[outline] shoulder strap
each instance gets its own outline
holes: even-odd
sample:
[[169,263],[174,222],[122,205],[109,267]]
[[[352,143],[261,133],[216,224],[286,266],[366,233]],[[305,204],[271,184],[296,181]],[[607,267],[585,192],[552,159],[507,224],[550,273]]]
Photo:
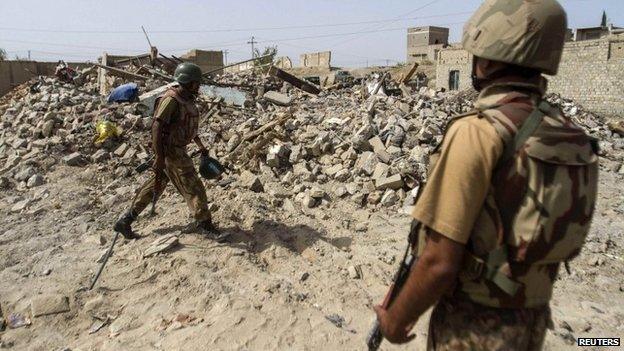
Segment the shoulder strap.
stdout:
[[511,143],[505,145],[502,157],[500,159],[498,165],[502,165],[512,158],[522,147],[528,139],[536,130],[542,122],[543,118],[550,108],[550,106],[546,101],[541,101],[538,105],[527,118],[515,135]]

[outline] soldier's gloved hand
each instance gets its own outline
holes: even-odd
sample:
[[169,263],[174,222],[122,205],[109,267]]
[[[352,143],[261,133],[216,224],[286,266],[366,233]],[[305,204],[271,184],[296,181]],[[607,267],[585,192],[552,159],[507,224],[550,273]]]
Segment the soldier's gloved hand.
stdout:
[[410,332],[414,326],[414,324],[407,325],[403,325],[399,322],[399,318],[392,316],[381,306],[374,306],[374,309],[377,315],[381,331],[385,339],[394,344],[400,344],[409,342],[415,338],[416,334],[410,334]]

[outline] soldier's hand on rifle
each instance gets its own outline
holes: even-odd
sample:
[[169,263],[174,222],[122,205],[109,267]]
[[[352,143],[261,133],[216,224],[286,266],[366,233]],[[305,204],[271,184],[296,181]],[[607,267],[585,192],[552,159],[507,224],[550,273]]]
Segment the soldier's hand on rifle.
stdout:
[[380,305],[379,305],[374,307],[379,323],[381,331],[385,339],[395,344],[400,344],[409,342],[415,338],[416,334],[410,334],[410,332],[414,326],[414,324],[408,325],[402,325],[399,320],[399,319],[392,315]]

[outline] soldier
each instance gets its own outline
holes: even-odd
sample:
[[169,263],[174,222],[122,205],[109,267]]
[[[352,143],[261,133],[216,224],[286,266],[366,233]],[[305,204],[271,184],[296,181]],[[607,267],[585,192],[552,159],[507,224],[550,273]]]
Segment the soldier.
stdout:
[[132,231],[131,225],[136,218],[151,202],[162,194],[169,180],[173,183],[177,190],[185,199],[195,221],[186,228],[185,232],[199,231],[221,240],[222,236],[212,223],[211,214],[208,209],[206,192],[203,183],[198,177],[192,160],[187,153],[186,147],[192,140],[196,143],[202,155],[207,155],[208,151],[197,136],[199,117],[199,113],[194,101],[199,91],[200,83],[202,75],[200,67],[191,63],[182,63],[175,69],[174,78],[179,85],[173,87],[157,100],[152,128],[152,146],[155,157],[153,167],[154,175],[143,185],[133,201],[130,209],[121,216],[114,226],[114,230],[122,234],[127,239],[141,238]]
[[382,334],[393,343],[406,343],[415,337],[410,331],[417,320],[430,306],[436,304],[431,316],[427,343],[430,350],[541,350],[547,328],[551,327],[549,303],[560,267],[578,254],[588,233],[596,199],[598,170],[596,143],[558,109],[543,100],[547,81],[541,74],[555,75],[558,70],[567,26],[566,13],[555,0],[486,0],[464,27],[463,47],[473,55],[473,85],[480,93],[473,112],[453,118],[441,144],[431,157],[428,179],[415,206],[412,230],[419,260],[412,267],[405,285],[389,308],[375,307]]

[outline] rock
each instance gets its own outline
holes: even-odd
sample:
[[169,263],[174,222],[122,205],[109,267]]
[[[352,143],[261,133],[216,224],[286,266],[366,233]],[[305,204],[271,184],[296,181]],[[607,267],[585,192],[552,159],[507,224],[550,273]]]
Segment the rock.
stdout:
[[388,188],[382,197],[381,202],[382,205],[388,207],[392,206],[398,202],[399,198],[396,192]]
[[387,164],[383,163],[378,163],[376,166],[371,178],[374,180],[377,180],[386,178],[389,170],[389,166]]
[[311,275],[307,272],[304,272],[301,276],[299,280],[302,282],[306,281],[309,277]]
[[259,177],[248,171],[244,171],[241,175],[240,178],[241,186],[242,186],[255,192],[263,192],[264,190],[263,185],[259,178]]
[[116,148],[114,152],[113,152],[115,156],[119,157],[123,157],[126,153],[130,147],[127,143],[122,143],[121,145]]
[[396,174],[389,177],[385,178],[378,179],[375,184],[376,184],[376,188],[379,190],[384,190],[388,189],[397,190],[403,187],[404,183],[400,174]]
[[347,270],[348,270],[349,277],[353,279],[360,279],[361,277],[358,267],[357,268],[354,266],[349,266]]
[[68,297],[61,295],[46,295],[35,298],[31,301],[31,312],[33,317],[37,317],[47,315],[62,313],[71,311],[70,310]]
[[28,143],[25,139],[17,138],[13,141],[12,145],[13,149],[17,149],[24,148],[28,145]]
[[44,180],[43,176],[39,175],[40,174],[35,174],[28,179],[27,183],[27,187],[31,188],[42,185],[44,184]]
[[165,251],[170,249],[177,245],[179,241],[177,236],[173,235],[168,235],[161,237],[154,241],[150,245],[143,254],[143,257],[148,257],[157,253]]
[[373,152],[368,151],[363,153],[357,161],[355,166],[359,173],[364,174],[369,176],[372,175],[378,162],[377,157]]
[[390,162],[391,157],[389,153],[387,152],[385,147],[383,143],[379,137],[378,136],[374,136],[374,137],[368,140],[369,143],[373,149],[373,151],[377,156],[380,161],[386,163]]
[[367,198],[367,203],[371,205],[375,205],[379,203],[381,201],[383,193],[379,191],[375,191],[375,192],[370,193]]
[[51,137],[53,134],[55,123],[55,121],[53,120],[47,120],[42,126],[42,131],[41,129],[42,135],[46,138]]
[[14,179],[18,181],[26,181],[36,174],[36,170],[32,167],[27,167],[21,171],[16,174],[15,173]]
[[322,199],[326,195],[325,191],[315,186],[310,189],[310,196],[315,199]]
[[307,208],[313,208],[317,206],[318,204],[318,200],[313,197],[309,195],[305,195],[302,199],[302,205]]
[[348,169],[341,169],[340,171],[335,174],[334,178],[338,181],[343,182],[347,181],[350,177],[351,175]]
[[289,106],[292,102],[292,97],[285,95],[275,91],[267,91],[263,96],[264,99],[275,104],[283,106]]
[[341,198],[347,194],[348,193],[346,187],[344,186],[338,186],[334,191],[334,195],[339,198]]
[[18,213],[16,212],[20,212],[23,210],[28,207],[31,202],[31,200],[29,199],[25,199],[23,200],[18,202],[14,204],[11,208],[11,212]]
[[323,169],[323,173],[331,177],[333,176],[342,170],[343,170],[343,168],[342,164],[337,164]]
[[368,223],[364,222],[358,222],[355,226],[355,228],[354,228],[356,232],[364,232],[368,231]]
[[97,163],[101,163],[105,161],[110,158],[110,153],[102,149],[98,149],[91,157],[92,161]]
[[81,166],[85,164],[86,163],[86,159],[85,158],[82,154],[78,152],[75,152],[71,154],[64,157],[63,158],[63,162],[67,164],[69,166]]

